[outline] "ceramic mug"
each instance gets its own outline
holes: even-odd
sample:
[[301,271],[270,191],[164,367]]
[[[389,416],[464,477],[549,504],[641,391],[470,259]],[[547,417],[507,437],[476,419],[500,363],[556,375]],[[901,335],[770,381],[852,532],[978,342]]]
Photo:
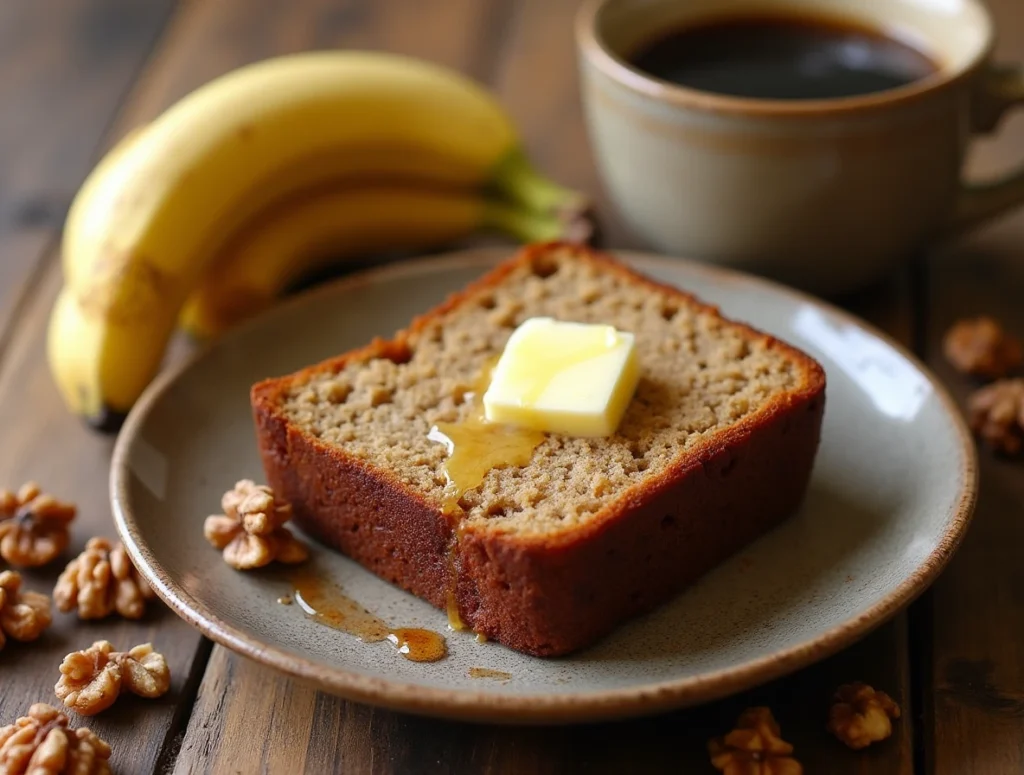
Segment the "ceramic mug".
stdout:
[[[660,250],[753,271],[825,293],[851,290],[876,278],[928,243],[973,226],[1024,201],[1024,170],[982,186],[966,185],[960,174],[971,133],[991,131],[1007,107],[1024,101],[1024,68],[990,64],[994,24],[979,0],[587,0],[578,13],[576,30],[581,70],[583,99],[592,144],[606,188],[630,227]],[[916,42],[938,67],[935,73],[905,86],[858,96],[819,100],[764,100],[703,92],[659,80],[629,65],[628,56],[661,34],[712,18],[754,12],[846,20]]]

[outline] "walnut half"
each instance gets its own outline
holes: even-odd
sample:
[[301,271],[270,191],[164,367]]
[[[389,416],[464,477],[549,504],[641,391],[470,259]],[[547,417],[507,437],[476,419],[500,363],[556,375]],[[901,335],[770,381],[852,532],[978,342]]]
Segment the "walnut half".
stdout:
[[111,747],[87,728],[69,729],[67,716],[47,704],[37,703],[30,708],[27,716],[19,718],[15,723],[0,728],[0,773],[7,775],[110,775],[109,758],[111,754]]
[[94,715],[110,707],[124,690],[143,697],[154,698],[164,695],[170,689],[170,672],[164,657],[152,649],[152,644],[143,644],[125,652],[116,652],[109,641],[97,641],[90,648],[66,655],[60,667],[61,676],[55,687],[55,695],[69,708],[82,715]]
[[43,494],[37,484],[30,482],[22,486],[17,493],[0,489],[0,557],[16,567],[36,567],[44,565],[57,558],[69,543],[69,525],[76,515],[75,505],[61,502],[49,495]]
[[67,612],[77,609],[80,619],[101,619],[115,612],[128,619],[138,619],[144,614],[146,602],[156,596],[132,564],[122,543],[97,537],[89,540],[84,551],[67,565],[57,582],[53,595],[58,611]]
[[135,647],[126,652],[117,654],[117,658],[121,668],[123,688],[138,696],[149,698],[158,698],[170,690],[170,670],[163,655],[154,651],[152,644],[147,643]]
[[871,744],[888,738],[892,733],[892,719],[900,717],[900,708],[890,696],[861,682],[856,682],[840,686],[837,690],[829,715],[828,728],[835,736],[849,747],[855,749],[861,749]]
[[213,546],[223,551],[224,560],[233,567],[240,570],[262,567],[276,560],[288,564],[303,562],[308,556],[308,549],[283,525],[291,518],[291,505],[277,502],[271,488],[256,484],[250,480],[241,480],[222,497],[223,514],[209,516],[204,525],[204,535]]
[[51,623],[50,599],[46,595],[29,591],[21,592],[22,580],[20,574],[14,571],[2,571],[0,575],[0,650],[5,645],[7,636],[21,642],[36,640]]
[[803,775],[803,766],[792,757],[793,746],[780,738],[781,730],[768,707],[753,707],[744,711],[737,720],[736,727],[723,737],[711,739],[708,746],[712,765],[726,775]]

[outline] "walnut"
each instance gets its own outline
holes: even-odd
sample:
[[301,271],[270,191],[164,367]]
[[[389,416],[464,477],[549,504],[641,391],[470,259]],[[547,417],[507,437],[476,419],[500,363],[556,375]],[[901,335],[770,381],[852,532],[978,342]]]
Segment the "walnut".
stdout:
[[891,719],[900,718],[900,709],[896,702],[885,693],[874,689],[870,686],[860,682],[842,685],[836,692],[829,714],[828,729],[840,740],[852,749],[860,749],[889,737],[892,732]]
[[943,348],[947,359],[960,372],[990,379],[1003,378],[1022,363],[1022,350],[1020,342],[1006,333],[996,320],[986,315],[972,319],[960,320],[950,328],[944,339]]
[[224,513],[207,517],[203,533],[212,545],[222,550],[225,561],[236,569],[250,569],[264,566],[275,560],[290,564],[304,561],[308,556],[307,548],[282,526],[291,518],[291,505],[276,503],[271,487],[255,485],[251,480],[242,480],[223,496],[221,505]]
[[36,640],[52,621],[49,598],[45,595],[29,591],[21,592],[21,575],[14,571],[2,571],[0,575],[0,650],[5,645],[7,636],[21,642]]
[[781,739],[779,726],[767,707],[754,707],[746,710],[740,715],[735,728],[723,737],[712,739],[708,746],[712,765],[726,775],[803,775],[802,765],[791,757],[793,746]]
[[135,647],[125,653],[117,655],[120,664],[124,688],[136,695],[147,698],[158,698],[170,689],[170,675],[169,668],[163,655],[153,650],[152,644],[147,643]]
[[1014,455],[1020,453],[1024,444],[1024,379],[1000,380],[974,392],[967,401],[969,421],[973,431],[985,442],[998,452],[1009,455]]
[[124,690],[143,697],[154,698],[164,695],[170,688],[170,672],[163,655],[153,651],[152,644],[143,644],[125,652],[115,652],[112,644],[106,641],[97,641],[88,649],[67,655],[60,666],[61,677],[55,686],[55,694],[66,706],[82,715],[94,715],[110,707]]
[[75,505],[60,502],[48,494],[42,494],[37,484],[29,481],[16,493],[0,489],[0,556],[12,565],[20,567],[38,567],[51,561],[63,552],[69,541],[69,524],[76,514]]
[[86,728],[68,729],[68,717],[47,704],[38,703],[32,705],[27,716],[20,718],[13,724],[0,728],[0,773],[7,775],[110,775],[109,759],[111,752],[110,746]]
[[61,612],[69,612],[77,608],[79,619],[98,619],[106,617],[115,611],[124,618],[137,619],[143,615],[146,602],[154,598],[155,594],[133,566],[122,543],[118,542],[112,544],[108,539],[96,537],[89,540],[84,551],[67,565],[57,582],[53,595],[56,606]]
[[67,707],[83,715],[94,715],[111,706],[119,695],[122,683],[121,665],[117,659],[112,644],[107,641],[97,641],[88,649],[68,654],[60,665],[61,676],[55,687],[55,694]]

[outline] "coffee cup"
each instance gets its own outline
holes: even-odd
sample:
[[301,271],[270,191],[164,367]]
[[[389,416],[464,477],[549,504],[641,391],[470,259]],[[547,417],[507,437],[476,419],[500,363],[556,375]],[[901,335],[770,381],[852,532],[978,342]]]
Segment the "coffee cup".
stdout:
[[[607,192],[631,229],[660,251],[764,274],[821,293],[847,292],[877,279],[925,246],[979,224],[1024,202],[1024,169],[981,185],[965,183],[961,171],[971,135],[992,131],[1008,107],[1024,102],[1024,67],[992,64],[993,22],[979,0],[872,2],[861,0],[586,0],[578,13],[576,27],[584,107],[592,146]],[[860,94],[803,98],[740,95],[714,91],[650,74],[636,65],[638,53],[667,34],[692,28],[694,36],[715,25],[755,18],[800,19],[873,31],[910,43],[935,66],[930,72],[906,83]]]

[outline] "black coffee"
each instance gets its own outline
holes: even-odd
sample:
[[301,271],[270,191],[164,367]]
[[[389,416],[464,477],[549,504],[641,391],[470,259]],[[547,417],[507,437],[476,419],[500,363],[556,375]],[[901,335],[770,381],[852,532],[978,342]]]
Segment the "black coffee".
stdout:
[[923,53],[902,42],[872,30],[824,20],[782,17],[742,17],[687,27],[669,33],[642,47],[630,59],[634,66],[658,78],[698,90],[752,98],[791,100],[823,99],[868,94],[906,85],[936,72],[936,65]]

